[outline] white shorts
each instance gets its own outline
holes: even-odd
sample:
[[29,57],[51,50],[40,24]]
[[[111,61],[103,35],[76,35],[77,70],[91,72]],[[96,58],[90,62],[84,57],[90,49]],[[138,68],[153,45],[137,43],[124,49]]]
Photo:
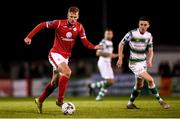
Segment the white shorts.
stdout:
[[138,76],[145,71],[147,71],[147,65],[146,61],[141,61],[143,62],[129,62],[129,67],[135,75],[136,77],[140,77]]
[[50,52],[48,58],[49,56],[49,61],[53,67],[53,70],[57,70],[59,64],[63,63],[64,61],[67,65],[69,61],[69,59],[64,58],[61,54],[52,52]]
[[102,78],[107,79],[114,79],[114,74],[111,66],[111,62],[100,60],[98,60],[98,66],[100,73],[102,77]]

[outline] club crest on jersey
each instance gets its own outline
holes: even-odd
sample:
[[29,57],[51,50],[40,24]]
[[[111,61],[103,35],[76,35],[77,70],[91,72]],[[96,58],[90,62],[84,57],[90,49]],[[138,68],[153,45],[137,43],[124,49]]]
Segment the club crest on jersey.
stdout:
[[77,30],[76,26],[74,29],[73,27],[73,31],[77,31]]
[[66,38],[69,39],[72,37],[72,33],[71,32],[67,32],[66,34]]

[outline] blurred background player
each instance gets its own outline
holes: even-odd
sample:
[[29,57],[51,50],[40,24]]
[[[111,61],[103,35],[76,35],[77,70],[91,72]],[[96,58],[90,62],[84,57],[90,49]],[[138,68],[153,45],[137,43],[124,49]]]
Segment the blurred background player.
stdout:
[[31,40],[35,34],[44,28],[50,28],[55,29],[55,33],[54,44],[52,48],[49,53],[49,60],[53,67],[53,74],[52,79],[46,86],[44,90],[38,98],[35,98],[35,103],[37,104],[38,112],[42,114],[42,105],[44,101],[54,90],[58,85],[58,98],[56,102],[57,105],[60,106],[63,104],[65,92],[67,85],[69,79],[71,75],[71,70],[68,64],[69,57],[71,56],[72,49],[76,40],[76,39],[79,35],[84,46],[90,49],[98,49],[102,47],[98,45],[95,46],[87,40],[86,36],[85,31],[82,24],[78,22],[77,21],[79,17],[79,9],[76,7],[70,7],[68,10],[67,19],[65,20],[57,20],[45,22],[43,22],[36,26],[28,35],[25,39],[25,44],[26,42],[29,46],[31,44]]
[[90,96],[91,94],[95,88],[99,88],[100,90],[96,98],[97,101],[103,100],[102,99],[105,95],[106,92],[107,94],[107,88],[111,86],[111,84],[112,86],[114,82],[113,78],[114,80],[114,75],[111,65],[111,59],[113,58],[117,58],[118,56],[118,54],[114,54],[113,51],[113,41],[112,43],[113,35],[113,31],[110,29],[106,29],[104,34],[104,38],[102,40],[99,45],[102,45],[103,47],[103,49],[101,49],[97,50],[96,55],[100,57],[99,58],[97,65],[98,63],[98,68],[100,72],[101,76],[104,80],[97,82],[89,84]]
[[[158,92],[154,82],[154,80],[151,75],[147,72],[147,67],[152,67],[153,53],[153,40],[151,33],[146,30],[150,27],[149,20],[147,17],[141,17],[139,20],[139,28],[132,30],[126,34],[119,44],[119,48],[118,52],[119,56],[119,59],[116,66],[121,67],[123,62],[122,57],[124,46],[126,44],[128,44],[130,47],[130,52],[129,67],[133,72],[135,74],[136,82],[132,93],[131,94],[129,102],[128,100],[127,108],[130,109],[138,109],[138,107],[133,103],[136,98],[139,94],[142,88],[143,88],[144,80],[147,80],[148,82],[149,89],[159,102],[161,106],[165,109],[167,109],[171,106],[166,103],[163,100],[159,95],[159,92]],[[146,53],[147,51],[147,55],[146,57]]]

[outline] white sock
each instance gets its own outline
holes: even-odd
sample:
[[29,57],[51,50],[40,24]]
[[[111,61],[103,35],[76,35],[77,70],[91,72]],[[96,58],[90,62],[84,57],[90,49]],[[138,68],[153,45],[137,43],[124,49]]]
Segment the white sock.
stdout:
[[164,100],[161,98],[160,97],[159,102],[162,102]]
[[129,100],[128,103],[128,105],[130,105],[134,103]]

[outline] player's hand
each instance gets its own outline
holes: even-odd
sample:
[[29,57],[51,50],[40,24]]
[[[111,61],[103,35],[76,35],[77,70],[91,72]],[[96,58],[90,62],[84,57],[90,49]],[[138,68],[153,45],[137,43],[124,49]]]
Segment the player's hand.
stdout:
[[118,59],[117,64],[116,64],[118,68],[121,68],[122,66],[122,62],[123,64],[122,59]]
[[147,61],[147,67],[150,68],[152,67],[152,61]]
[[111,56],[111,58],[117,58],[118,56],[118,54],[116,54],[112,53]]
[[24,42],[28,45],[30,45],[32,40],[30,38],[26,37],[24,40]]
[[97,45],[93,48],[96,50],[101,49],[103,49],[103,46],[101,45]]

